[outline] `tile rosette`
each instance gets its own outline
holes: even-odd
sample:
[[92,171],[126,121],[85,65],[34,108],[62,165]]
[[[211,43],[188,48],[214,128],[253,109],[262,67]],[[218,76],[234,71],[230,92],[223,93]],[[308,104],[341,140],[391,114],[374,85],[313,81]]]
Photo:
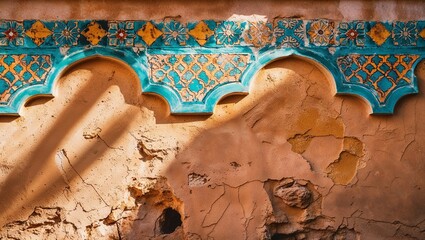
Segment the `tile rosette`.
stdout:
[[[310,20],[277,17],[273,21],[217,20],[204,20],[192,22],[183,22],[176,18],[161,21],[145,20],[130,20],[126,21],[108,20],[57,20],[53,21],[35,20],[0,20],[0,55],[3,61],[0,70],[0,89],[3,105],[13,106],[7,109],[0,106],[0,113],[15,113],[27,98],[35,94],[50,94],[54,79],[50,80],[46,77],[50,71],[65,68],[72,63],[70,55],[76,62],[91,55],[85,53],[123,59],[138,72],[145,72],[149,76],[149,80],[141,80],[147,90],[150,84],[173,90],[185,106],[185,112],[200,113],[213,107],[199,108],[200,103],[210,104],[206,100],[211,93],[220,86],[227,87],[226,95],[234,91],[247,91],[250,79],[264,64],[284,56],[295,55],[315,60],[325,66],[333,76],[338,90],[364,96],[371,94],[375,99],[367,98],[370,102],[374,112],[391,114],[393,110],[383,105],[395,105],[396,101],[404,95],[418,91],[414,70],[419,60],[424,58],[425,36],[425,21],[335,21],[327,19],[314,19]],[[13,97],[24,91],[34,84],[46,86],[37,90],[32,90],[20,95],[23,99]],[[45,61],[39,66],[49,66],[35,71],[37,61]],[[355,90],[344,88],[348,84],[362,87]],[[240,83],[241,88],[232,88],[229,83]],[[14,59],[18,56],[24,56],[24,60]],[[198,62],[207,59],[205,64]],[[397,98],[391,97],[397,92]],[[21,71],[27,73],[21,76]],[[15,104],[9,103],[16,100]]]

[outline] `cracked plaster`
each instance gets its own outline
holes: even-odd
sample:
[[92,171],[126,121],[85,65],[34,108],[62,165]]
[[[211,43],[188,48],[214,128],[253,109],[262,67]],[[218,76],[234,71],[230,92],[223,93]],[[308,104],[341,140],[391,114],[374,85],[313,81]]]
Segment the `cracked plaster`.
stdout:
[[[58,81],[58,94],[54,99],[44,98],[34,99],[23,108],[20,119],[2,116],[0,120],[0,239],[179,239],[313,239],[425,239],[424,189],[425,127],[422,123],[425,119],[425,97],[423,93],[401,99],[393,116],[369,116],[367,104],[351,96],[335,96],[333,83],[316,66],[295,58],[288,58],[270,64],[258,72],[248,97],[233,96],[222,100],[212,116],[171,116],[165,102],[157,97],[141,95],[136,73],[121,63],[106,59],[92,59],[72,66]],[[311,203],[303,208],[286,204],[275,192],[278,187],[289,183],[308,189],[311,193]],[[380,18],[384,8],[366,6],[360,2],[350,3],[344,1],[339,4],[338,18],[352,18],[373,16]],[[181,212],[183,225],[170,234],[160,234],[157,221],[163,210],[169,207]],[[421,62],[416,70],[420,90],[425,88],[425,63]],[[82,8],[72,15],[66,6],[58,15],[77,17],[92,6]],[[406,19],[408,10],[408,6],[395,12],[394,18]],[[351,6],[358,10],[358,15],[347,10]],[[391,8],[402,2],[394,2],[385,8]],[[303,10],[310,17],[317,14]],[[27,5],[20,3],[24,12]]]

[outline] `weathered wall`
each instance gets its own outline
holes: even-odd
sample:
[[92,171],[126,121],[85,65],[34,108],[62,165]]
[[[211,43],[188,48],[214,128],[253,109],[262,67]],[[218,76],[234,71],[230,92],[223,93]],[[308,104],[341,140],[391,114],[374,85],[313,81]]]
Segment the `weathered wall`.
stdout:
[[[425,95],[421,93],[401,100],[392,116],[368,116],[369,107],[363,100],[349,96],[334,96],[334,84],[319,68],[301,59],[287,58],[270,64],[257,74],[248,97],[232,96],[222,100],[212,116],[170,116],[167,104],[159,97],[142,95],[138,78],[125,64],[111,60],[96,58],[72,66],[58,79],[55,98],[40,98],[29,102],[18,118],[0,116],[0,239],[306,239],[425,239],[425,125]],[[55,3],[53,12],[47,3],[34,5],[24,2],[1,2],[0,9],[2,18],[60,18],[157,19],[169,15],[181,15],[183,19],[228,18],[234,14],[243,15],[259,14],[267,17],[299,15],[306,18],[359,19],[425,19],[424,5],[413,1],[384,1],[368,3],[352,1],[337,2],[325,1],[246,3],[222,1],[216,4],[202,3],[192,6],[182,1],[161,1],[158,6],[130,1],[110,4],[108,8],[100,9],[99,2],[85,3]],[[420,90],[425,89],[425,63],[420,63],[416,70]]]

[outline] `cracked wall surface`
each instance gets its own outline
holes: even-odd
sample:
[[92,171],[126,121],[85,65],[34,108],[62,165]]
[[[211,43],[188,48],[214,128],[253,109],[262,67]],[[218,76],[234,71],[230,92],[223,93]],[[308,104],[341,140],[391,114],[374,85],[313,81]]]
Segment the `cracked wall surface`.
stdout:
[[[369,104],[351,96],[336,96],[334,83],[321,68],[303,59],[289,57],[269,64],[257,73],[248,96],[229,96],[219,103],[211,116],[170,116],[167,102],[155,96],[141,95],[139,79],[129,67],[120,62],[104,58],[94,58],[71,66],[58,80],[55,98],[35,98],[23,108],[20,117],[0,116],[0,239],[297,239],[425,239],[425,147],[425,94],[425,61],[416,68],[420,93],[403,99],[397,104],[395,115],[369,115]],[[236,14],[258,14],[267,17],[279,15],[300,15],[307,18],[321,17],[337,19],[408,19],[413,15],[424,18],[424,5],[409,1],[374,1],[369,4],[359,1],[327,1],[311,4],[318,8],[298,8],[298,4],[272,1],[264,8],[258,8],[255,3],[219,2],[215,5],[200,3],[194,9],[177,1],[164,1],[156,8],[150,4],[135,17],[140,4],[129,10],[129,4],[118,5],[111,2],[108,9],[94,11],[106,18],[140,18],[140,13],[149,18],[163,18],[166,11],[189,19],[224,18]],[[29,3],[19,2],[5,4],[0,3],[3,18],[88,18],[97,3],[84,3],[55,5],[59,10],[54,17],[42,2],[31,12]],[[18,9],[11,14],[4,11],[8,8]]]

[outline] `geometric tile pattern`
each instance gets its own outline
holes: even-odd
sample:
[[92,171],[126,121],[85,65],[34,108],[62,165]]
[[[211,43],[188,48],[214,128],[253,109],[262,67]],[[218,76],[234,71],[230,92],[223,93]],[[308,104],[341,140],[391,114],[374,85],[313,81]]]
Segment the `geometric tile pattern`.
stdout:
[[307,28],[308,38],[310,43],[316,46],[330,46],[335,44],[335,22],[328,20],[319,19],[308,23]]
[[356,46],[364,46],[365,44],[365,22],[361,21],[354,21],[352,22],[343,22],[339,23],[338,29],[337,42],[340,46],[347,46],[351,47]]
[[240,77],[248,65],[249,55],[245,54],[178,54],[180,55],[171,54],[169,55],[153,55],[148,57],[151,68],[151,75],[153,82],[165,84],[173,89],[177,90],[178,94],[183,102],[201,102],[210,91],[218,86],[227,83],[236,82],[240,81]]
[[24,28],[22,22],[14,21],[0,21],[0,46],[22,46],[24,43],[24,39],[23,32]]
[[410,21],[408,22],[396,22],[393,24],[393,28],[392,35],[394,41],[394,45],[400,46],[398,45],[409,46],[415,46],[418,36],[418,30],[416,24],[416,22]]
[[244,37],[245,42],[259,48],[265,46],[272,44],[273,36],[272,23],[256,22],[249,22],[248,24],[248,28],[245,32]]
[[191,22],[182,22],[172,16],[161,21],[145,20],[118,21],[114,20],[18,20],[0,20],[0,113],[15,114],[28,97],[39,94],[50,94],[53,88],[55,77],[70,64],[91,56],[107,56],[125,61],[138,73],[144,93],[155,93],[161,95],[169,101],[173,113],[202,113],[211,112],[215,104],[222,96],[237,92],[248,92],[252,76],[263,66],[276,59],[291,55],[296,55],[319,62],[331,73],[335,81],[338,93],[357,94],[368,100],[374,113],[392,113],[396,102],[405,95],[419,92],[414,70],[420,60],[425,58],[425,20],[401,21],[336,21],[324,19],[275,18],[271,21],[217,20],[203,20]]
[[419,57],[419,55],[401,55],[397,54],[385,55],[365,55],[354,54],[338,58],[338,65],[345,78],[346,83],[356,84],[370,88],[376,91],[380,103],[385,103],[388,97],[388,95],[396,89],[408,85],[412,85],[413,73],[412,67],[413,65]]
[[276,19],[274,23],[274,29],[275,45],[278,47],[283,47],[292,48],[302,46],[304,45],[304,25],[302,20],[292,19]]
[[379,22],[373,26],[367,34],[376,45],[380,46],[386,42],[387,40],[391,35],[391,33],[383,23]]
[[206,20],[184,23],[176,20],[154,21],[137,20],[131,21],[99,20],[95,21],[85,20],[59,21],[26,20],[22,21],[0,20],[0,47],[31,48],[53,46],[64,47],[77,46],[98,45],[105,39],[105,44],[114,47],[132,47],[137,46],[152,47],[211,46],[253,46],[257,48],[267,47],[292,48],[306,45],[310,47],[339,46],[361,47],[367,45],[375,47],[388,43],[387,47],[398,46],[404,47],[415,46],[425,38],[425,21],[390,22],[358,21],[348,21],[340,22],[323,19],[305,20],[290,18],[277,18],[270,22],[260,21],[256,22],[238,21],[222,21]]
[[52,67],[51,57],[48,55],[33,55],[22,54],[18,55],[0,55],[0,105],[7,105],[11,96],[18,90],[28,85],[43,84],[46,79],[46,77]]
[[37,21],[25,32],[28,37],[31,38],[36,45],[39,46],[44,43],[44,42],[49,36],[53,34],[53,32],[48,28],[40,21]]

